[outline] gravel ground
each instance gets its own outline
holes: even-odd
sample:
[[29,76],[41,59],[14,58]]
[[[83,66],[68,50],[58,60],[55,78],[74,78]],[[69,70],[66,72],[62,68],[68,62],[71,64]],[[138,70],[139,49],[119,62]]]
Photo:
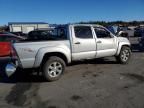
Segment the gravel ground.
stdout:
[[35,74],[31,75],[23,75],[20,71],[14,76],[10,79],[4,78],[3,70],[5,65],[7,61],[5,60],[0,60],[0,73],[1,71],[0,78],[0,108],[8,108],[6,107],[13,108],[144,108],[144,67],[143,69],[144,63],[144,52],[139,51],[139,47],[137,42],[137,38],[131,38],[132,47],[133,51],[131,59],[128,65],[124,65],[118,64],[113,57],[111,57],[100,59],[76,62],[67,68],[65,73],[60,80],[53,82],[46,82],[42,76],[36,76]]

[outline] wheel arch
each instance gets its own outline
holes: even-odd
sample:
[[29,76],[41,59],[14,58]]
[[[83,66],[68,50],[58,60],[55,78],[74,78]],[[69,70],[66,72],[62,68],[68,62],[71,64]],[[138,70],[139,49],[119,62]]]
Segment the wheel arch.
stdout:
[[117,57],[119,55],[122,48],[123,47],[125,46],[131,48],[131,45],[129,44],[122,43],[124,44],[119,43],[118,49],[116,55]]
[[67,66],[68,62],[68,59],[67,58],[63,53],[59,52],[48,52],[50,53],[46,53],[43,58],[41,62],[40,67],[44,65],[44,64],[50,57],[54,56],[59,57],[64,60],[64,61]]

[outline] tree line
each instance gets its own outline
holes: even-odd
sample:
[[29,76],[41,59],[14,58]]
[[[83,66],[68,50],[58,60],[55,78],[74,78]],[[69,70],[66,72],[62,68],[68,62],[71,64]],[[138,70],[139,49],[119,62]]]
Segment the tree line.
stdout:
[[[78,24],[97,24],[105,26],[112,25],[116,25],[129,26],[138,26],[142,24],[143,25],[144,25],[144,21],[128,21],[130,22],[124,21],[113,21],[109,22],[103,21],[86,21],[88,22],[80,21],[82,22],[78,22]],[[9,31],[9,27],[6,25],[2,26],[0,26],[0,31],[4,31],[3,30],[5,31]]]
[[117,25],[130,26],[138,26],[142,24],[144,24],[144,21],[128,21],[130,22],[122,21],[113,21],[109,22],[103,21],[91,21],[85,22],[81,21],[83,22],[79,22],[79,24],[97,24],[105,26],[112,25]]

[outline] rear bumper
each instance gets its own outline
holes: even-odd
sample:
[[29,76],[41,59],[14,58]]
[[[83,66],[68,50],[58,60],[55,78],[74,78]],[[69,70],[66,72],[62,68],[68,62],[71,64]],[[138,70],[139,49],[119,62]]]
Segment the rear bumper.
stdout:
[[5,72],[8,77],[12,76],[16,71],[18,66],[18,60],[13,58],[14,59],[10,58],[10,60],[7,64],[5,68]]
[[15,64],[11,63],[8,63],[5,68],[5,72],[8,77],[12,76],[16,71],[17,68]]

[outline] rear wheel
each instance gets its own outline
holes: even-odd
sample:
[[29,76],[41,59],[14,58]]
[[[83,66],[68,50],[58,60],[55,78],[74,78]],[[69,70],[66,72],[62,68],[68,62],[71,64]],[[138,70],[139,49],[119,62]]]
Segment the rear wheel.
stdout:
[[131,56],[131,51],[130,47],[124,46],[123,46],[121,50],[119,55],[117,56],[116,57],[117,61],[122,64],[127,64]]
[[65,64],[64,60],[56,56],[53,56],[49,58],[45,63],[43,67],[43,76],[44,76],[46,80],[50,81],[54,81],[59,79],[64,71],[65,71]]

